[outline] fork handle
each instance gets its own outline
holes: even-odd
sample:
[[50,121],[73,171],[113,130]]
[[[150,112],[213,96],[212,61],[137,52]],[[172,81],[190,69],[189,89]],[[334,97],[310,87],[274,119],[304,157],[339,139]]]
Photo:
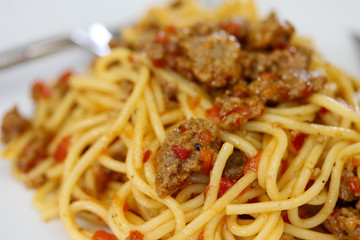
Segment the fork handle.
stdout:
[[25,46],[12,49],[2,52],[0,52],[0,69],[6,68],[13,65],[43,56],[60,51],[69,46],[73,45],[73,42],[69,38],[65,37],[54,38],[45,40],[31,44]]

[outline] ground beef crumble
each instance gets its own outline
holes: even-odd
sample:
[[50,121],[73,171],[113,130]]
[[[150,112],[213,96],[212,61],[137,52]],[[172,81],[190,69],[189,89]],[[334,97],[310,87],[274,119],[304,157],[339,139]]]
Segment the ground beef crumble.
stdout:
[[[212,169],[207,169],[204,164],[210,164],[212,165],[220,148],[220,141],[217,136],[217,127],[210,121],[202,119],[191,119],[182,123],[179,127],[170,132],[162,145],[161,145],[156,157],[156,178],[155,182],[157,194],[161,197],[163,197],[171,194],[178,190],[182,183],[184,183],[193,171],[202,172],[208,172]],[[207,159],[211,163],[204,163],[203,159],[205,155],[210,157]]]
[[[160,30],[156,30],[152,41],[143,47],[155,66],[161,68],[170,68],[189,80],[198,82],[210,91],[216,88],[217,96],[214,102],[220,113],[220,120],[216,122],[220,128],[231,131],[237,130],[250,119],[255,119],[263,114],[266,103],[273,105],[283,101],[299,100],[321,90],[326,82],[326,77],[319,72],[310,70],[312,51],[306,47],[291,45],[290,41],[295,31],[294,27],[288,22],[271,13],[266,19],[257,24],[250,24],[247,20],[240,18],[233,18],[216,22],[200,22],[191,26],[181,27],[168,26]],[[235,96],[229,96],[229,91],[238,92],[239,85],[243,94],[230,93]]]
[[16,107],[13,108],[13,109],[6,113],[3,119],[1,130],[2,130],[2,139],[1,137],[2,142],[7,143],[14,139],[20,135],[27,130],[30,126],[30,122],[19,114]]

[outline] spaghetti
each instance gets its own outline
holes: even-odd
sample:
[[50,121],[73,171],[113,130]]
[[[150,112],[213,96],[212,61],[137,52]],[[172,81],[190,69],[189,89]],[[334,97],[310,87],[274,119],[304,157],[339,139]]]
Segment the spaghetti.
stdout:
[[[36,82],[32,90],[37,109],[31,122],[21,117],[15,108],[4,117],[2,140],[8,143],[1,156],[14,161],[14,175],[28,186],[38,188],[33,202],[44,221],[60,217],[66,231],[72,239],[174,239],[360,239],[360,215],[357,202],[360,197],[360,119],[359,99],[356,95],[360,85],[312,51],[307,41],[293,36],[294,29],[291,24],[272,14],[265,20],[259,21],[252,1],[228,1],[216,10],[205,10],[191,1],[177,1],[171,5],[151,10],[137,25],[124,30],[122,42],[107,56],[96,59],[87,73],[80,75],[65,73],[54,83]],[[95,224],[95,228],[80,227],[78,219]]]

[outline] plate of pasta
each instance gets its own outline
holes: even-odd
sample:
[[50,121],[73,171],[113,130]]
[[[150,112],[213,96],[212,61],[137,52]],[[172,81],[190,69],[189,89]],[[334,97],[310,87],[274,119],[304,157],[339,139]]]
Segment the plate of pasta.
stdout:
[[[6,195],[2,209],[9,220],[1,222],[9,229],[0,234],[3,239],[14,239],[11,231],[18,231],[17,236],[42,239],[108,240],[179,239],[277,239],[360,240],[360,81],[326,60],[311,40],[298,34],[295,24],[282,17],[282,11],[260,14],[255,3],[249,0],[225,1],[214,8],[207,8],[191,0],[182,0],[151,8],[131,26],[122,27],[121,40],[111,42],[112,51],[108,56],[92,58],[90,65],[78,72],[66,70],[49,80],[37,80],[29,84],[33,105],[32,111],[24,115],[21,106],[1,108],[2,113],[1,139],[3,146],[1,157],[12,162],[1,169],[4,191]],[[33,205],[16,196],[27,196],[19,183],[34,190]],[[16,224],[18,220],[23,230]]]

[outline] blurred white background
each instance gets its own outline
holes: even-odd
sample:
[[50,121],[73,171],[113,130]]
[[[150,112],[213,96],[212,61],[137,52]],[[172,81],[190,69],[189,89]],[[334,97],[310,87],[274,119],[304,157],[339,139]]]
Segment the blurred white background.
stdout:
[[[135,21],[149,6],[166,1],[162,0],[133,0],[129,1],[121,0],[64,0],[60,1],[48,0],[0,0],[0,52],[6,50],[32,42],[54,36],[65,34],[77,27],[84,27],[91,23],[99,21],[109,26],[116,26]],[[360,33],[360,0],[304,0],[300,1],[280,0],[257,0],[260,12],[263,16],[271,10],[276,10],[281,16],[290,20],[301,35],[310,36],[323,56],[333,63],[339,66],[351,75],[360,78],[360,51],[352,37],[352,33],[356,31]],[[32,204],[32,198],[33,192],[28,190],[11,176],[10,169],[10,163],[1,158],[0,165],[0,222],[1,226],[0,239],[12,240],[23,239],[35,239],[39,240],[52,239],[68,239],[59,221],[53,221],[49,223],[43,223]],[[63,70],[71,68],[78,72],[85,68],[92,58],[91,54],[75,47],[62,52],[0,71],[0,117],[15,104],[19,105],[20,110],[29,116],[32,110],[32,103],[30,99],[28,90],[31,82],[37,78],[56,78]]]

